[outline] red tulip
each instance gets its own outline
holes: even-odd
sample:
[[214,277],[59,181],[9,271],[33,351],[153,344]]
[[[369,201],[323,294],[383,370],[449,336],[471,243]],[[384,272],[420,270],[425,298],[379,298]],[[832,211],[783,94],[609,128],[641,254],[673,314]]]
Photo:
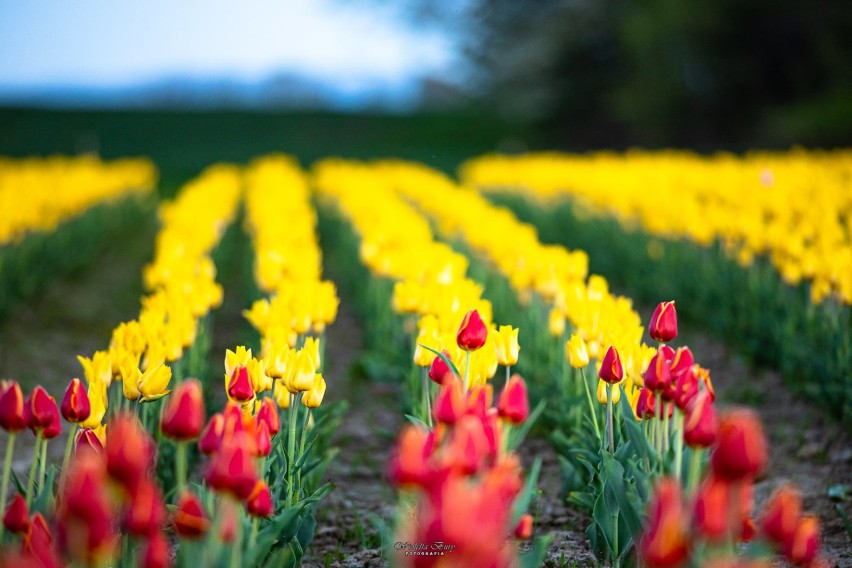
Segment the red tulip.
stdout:
[[668,342],[675,338],[678,332],[677,325],[677,316],[674,301],[666,301],[659,304],[653,312],[649,327],[649,334],[653,339],[662,343]]
[[107,428],[105,451],[107,462],[107,470],[110,476],[123,485],[126,489],[131,490],[146,476],[153,459],[153,443],[134,416],[127,414],[121,414],[112,420]]
[[144,480],[135,487],[124,518],[124,526],[129,533],[139,536],[152,536],[161,532],[166,516],[166,509],[158,487],[153,481]]
[[150,536],[146,543],[141,564],[141,568],[168,568],[172,566],[170,545],[168,540],[163,533],[159,532]]
[[648,367],[643,376],[644,380],[644,387],[655,393],[663,392],[670,387],[672,379],[670,368],[670,362],[666,360],[664,353],[659,350],[651,359]]
[[70,423],[79,423],[84,421],[90,416],[91,410],[89,398],[86,389],[80,379],[74,377],[69,384],[63,396],[61,403],[61,413],[63,418]]
[[266,422],[260,421],[255,431],[255,441],[256,457],[267,457],[271,452],[272,446],[269,428]]
[[179,499],[174,515],[174,521],[175,529],[180,537],[194,539],[206,534],[210,527],[210,522],[202,506],[200,501],[195,494],[186,489]]
[[710,446],[716,441],[717,433],[717,425],[714,406],[712,399],[706,392],[702,392],[691,400],[686,409],[683,430],[684,441],[690,448],[706,448]]
[[460,382],[454,378],[448,378],[440,389],[434,403],[434,416],[440,422],[447,424],[455,424],[460,417],[465,414],[465,400]]
[[87,452],[79,459],[72,462],[64,479],[60,493],[63,497],[56,514],[62,547],[71,557],[93,564],[109,556],[115,543],[114,511],[111,498],[109,494],[103,459]]
[[[429,370],[429,376],[431,380],[442,385],[446,377],[454,375],[450,367],[441,356],[436,355],[431,364]],[[447,359],[451,359],[449,352],[443,349],[442,353]]]
[[499,416],[508,422],[514,424],[519,424],[524,422],[529,415],[529,405],[526,384],[521,375],[515,374],[509,380],[504,387],[498,402],[498,410]]
[[802,500],[800,492],[795,488],[789,485],[781,485],[772,495],[764,507],[764,511],[760,521],[760,526],[763,533],[777,544],[782,545],[792,539],[798,527],[801,514]]
[[24,419],[24,399],[20,386],[16,381],[0,381],[0,427],[11,433],[15,433],[22,430],[26,427],[26,423]]
[[399,440],[389,463],[388,470],[388,476],[393,485],[404,486],[421,483],[427,473],[426,456],[427,431],[412,425],[407,425],[400,434]]
[[488,329],[482,320],[478,311],[474,309],[466,313],[457,334],[457,343],[460,348],[466,351],[474,351],[480,348],[486,343],[488,335]]
[[610,346],[607,350],[601,364],[601,367],[598,374],[600,379],[609,384],[619,383],[623,378],[623,369],[618,352],[614,346]]
[[270,517],[274,512],[274,507],[270,490],[266,483],[262,480],[258,480],[255,485],[251,493],[248,497],[246,503],[246,509],[249,514],[256,517]]
[[685,410],[688,404],[700,391],[700,384],[694,367],[690,367],[689,369],[679,374],[674,385],[674,401],[676,406],[681,410]]
[[49,421],[46,427],[42,431],[42,436],[45,440],[49,440],[55,438],[60,435],[62,430],[61,425],[61,421],[58,408],[54,402],[50,407],[48,412],[49,416]]
[[493,398],[493,388],[491,384],[485,384],[483,385],[475,385],[471,387],[467,394],[467,404],[466,413],[475,415],[484,420],[489,410],[492,406]]
[[754,412],[744,409],[736,409],[725,412],[720,418],[717,433],[716,445],[711,456],[711,466],[717,475],[730,479],[751,478],[764,470],[768,460],[766,441],[761,424]]
[[224,428],[224,417],[222,413],[217,413],[212,416],[203,430],[200,436],[198,443],[200,451],[206,455],[210,455],[218,451],[221,444]]
[[728,527],[731,516],[728,510],[731,505],[730,498],[731,490],[729,481],[716,477],[711,474],[704,481],[697,491],[695,498],[693,519],[697,530],[707,539],[713,541],[720,541],[726,538],[731,532],[732,527]]
[[205,476],[207,483],[214,489],[218,491],[232,494],[239,500],[245,500],[253,489],[257,480],[257,474],[254,462],[254,440],[247,432],[239,432],[234,436],[224,439],[222,445],[209,464]]
[[238,366],[234,371],[227,385],[227,394],[233,400],[243,403],[252,400],[255,395],[251,382],[247,367],[243,366]]
[[465,415],[458,422],[454,428],[450,455],[452,464],[456,470],[466,475],[472,475],[481,469],[484,458],[489,454],[489,444],[485,434],[482,422],[479,418],[471,415]]
[[191,379],[182,382],[174,389],[164,407],[161,422],[161,428],[164,435],[178,441],[188,441],[198,438],[204,425],[205,413],[201,383],[196,379]]
[[45,519],[41,513],[36,513],[31,520],[29,530],[23,537],[21,549],[24,555],[36,558],[39,566],[46,568],[58,568],[64,565],[54,549],[53,541],[53,537]]
[[268,397],[264,397],[256,417],[257,423],[266,422],[271,438],[279,433],[280,429],[280,418],[278,408],[274,400]]
[[30,524],[28,509],[24,496],[18,493],[12,500],[3,517],[3,524],[6,529],[12,533],[25,533],[28,531]]
[[93,429],[85,428],[78,432],[75,443],[75,456],[79,459],[81,455],[87,452],[91,452],[95,454],[101,454],[104,450],[102,442]]
[[647,523],[639,541],[638,550],[639,557],[647,568],[673,568],[681,565],[689,554],[690,540],[687,532],[689,517],[683,506],[679,483],[671,478],[664,478],[657,486],[648,507]]
[[54,410],[58,416],[58,409],[54,398],[50,396],[41,385],[35,387],[24,403],[23,414],[24,421],[29,428],[35,433],[43,430],[53,422]]
[[820,524],[818,518],[812,515],[806,515],[801,517],[794,533],[791,538],[786,541],[784,549],[784,554],[794,565],[807,566],[816,559],[819,553],[821,546]]
[[528,540],[532,537],[533,519],[531,514],[528,513],[521,516],[519,522],[514,531],[515,537],[521,540]]

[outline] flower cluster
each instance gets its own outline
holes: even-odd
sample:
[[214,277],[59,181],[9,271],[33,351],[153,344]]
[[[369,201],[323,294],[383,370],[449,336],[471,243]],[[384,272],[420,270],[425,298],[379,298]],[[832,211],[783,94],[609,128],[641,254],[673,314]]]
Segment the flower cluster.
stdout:
[[120,198],[135,192],[144,193],[151,191],[155,187],[157,175],[156,168],[150,160],[141,158],[116,160],[105,162],[94,156],[61,157],[14,159],[0,157],[0,245],[18,240],[28,233],[39,231],[49,232],[55,229],[59,224],[97,204]]
[[[852,156],[848,150],[813,152],[799,150],[783,153],[752,153],[743,157],[721,154],[705,157],[686,152],[630,152],[626,154],[601,153],[589,155],[532,154],[518,157],[486,156],[466,162],[461,172],[466,183],[495,190],[524,188],[545,199],[568,196],[590,212],[615,216],[624,226],[639,224],[647,231],[664,237],[685,238],[704,246],[720,240],[740,263],[748,266],[757,255],[768,255],[783,279],[791,284],[810,279],[812,301],[819,302],[830,295],[852,305],[852,189],[850,183]],[[648,188],[653,188],[654,199],[649,199]]]

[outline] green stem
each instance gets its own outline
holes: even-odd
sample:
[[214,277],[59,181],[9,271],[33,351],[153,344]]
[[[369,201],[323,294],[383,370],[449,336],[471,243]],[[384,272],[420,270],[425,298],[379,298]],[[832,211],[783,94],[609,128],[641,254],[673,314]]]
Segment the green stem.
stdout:
[[607,407],[607,422],[608,440],[610,453],[614,453],[614,439],[613,416],[612,391],[612,385],[608,384],[606,385]]
[[692,448],[692,452],[688,482],[688,489],[692,490],[696,488],[699,479],[702,461],[701,456],[701,448]]
[[[16,437],[16,432],[9,432],[8,437],[6,453],[6,457],[4,461],[4,465],[2,477],[2,488],[0,488],[0,514],[5,514],[6,509],[8,484],[9,480]],[[1,522],[0,525],[0,541],[1,543],[5,527]]]
[[254,548],[256,537],[258,531],[260,518],[256,516],[253,520],[250,535],[249,542],[247,550],[250,551]]
[[471,354],[472,352],[468,350],[466,353],[466,358],[464,380],[464,385],[465,393],[467,393],[469,389],[469,380],[470,368]]
[[29,473],[26,497],[26,501],[28,509],[32,501],[33,493],[35,482],[36,467],[40,451],[40,447],[42,439],[42,434],[40,430],[36,435],[36,440],[31,464]]
[[44,439],[42,444],[40,464],[39,467],[39,485],[40,491],[44,490],[45,475],[45,471],[47,458],[47,452],[48,440]]
[[601,434],[599,425],[598,425],[596,409],[594,405],[587,379],[586,378],[584,369],[581,369],[581,376],[584,387],[587,400],[589,407],[590,415],[597,439],[601,441]]
[[655,436],[655,448],[660,456],[662,457],[663,453],[663,444],[662,440],[663,436],[663,425],[665,404],[660,394],[658,394],[658,403],[657,422],[658,420]]
[[683,428],[684,417],[683,412],[678,409],[675,413],[674,435],[675,451],[674,476],[681,483],[683,447],[684,443],[682,430]]
[[236,525],[231,554],[230,568],[241,568],[242,564],[241,554],[242,552],[242,531],[243,527],[242,516],[242,507],[237,506],[233,503],[230,504],[235,512],[236,518]]
[[506,383],[508,383],[510,379],[511,373],[511,366],[507,365],[505,368],[506,374],[505,372],[506,378]]
[[295,435],[298,407],[298,395],[290,395],[288,435],[288,452],[287,475],[287,505],[289,509],[293,504],[293,474],[295,459]]
[[422,374],[424,399],[426,412],[426,422],[431,430],[433,426],[432,412],[431,403],[429,389],[429,384],[430,380],[428,376],[428,373],[425,368]]
[[[311,409],[306,407],[305,406],[304,417],[302,421],[301,427],[298,457],[296,461],[298,461],[304,453],[305,449],[307,434],[308,423],[311,415]],[[302,484],[301,469],[297,469],[296,472],[296,487],[301,488]],[[296,495],[297,499],[299,498],[298,492]]]
[[619,525],[618,512],[611,514],[612,519],[613,531],[613,549],[612,568],[619,568],[620,566],[619,544],[618,531],[618,523]]
[[176,451],[176,474],[177,478],[176,501],[180,498],[187,481],[187,443],[178,441]]
[[65,472],[70,458],[71,452],[78,427],[78,423],[72,423],[68,438],[64,457],[62,467],[62,472]]
[[666,452],[669,450],[670,444],[670,425],[669,412],[673,403],[669,402],[663,404],[664,414],[664,422],[663,451]]

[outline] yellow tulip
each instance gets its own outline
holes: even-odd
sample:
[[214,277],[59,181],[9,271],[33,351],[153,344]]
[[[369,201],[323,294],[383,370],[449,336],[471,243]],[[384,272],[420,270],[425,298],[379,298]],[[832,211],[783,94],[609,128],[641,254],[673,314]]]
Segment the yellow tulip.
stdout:
[[287,385],[289,390],[294,393],[307,391],[312,388],[314,381],[314,377],[316,370],[309,352],[303,348],[299,350],[295,361],[293,378],[291,382]]
[[235,351],[226,350],[225,363],[224,361],[226,377],[230,378],[236,368],[240,366],[248,366],[248,362],[252,357],[252,351],[244,346],[237,346]]
[[321,361],[320,338],[308,337],[306,339],[302,349],[308,352],[309,355],[316,370],[322,368]]
[[136,401],[140,396],[140,392],[137,385],[142,374],[136,365],[131,364],[127,364],[122,367],[120,371],[122,379],[122,383],[123,393],[126,398],[131,401]]
[[567,359],[572,368],[585,368],[589,363],[589,356],[585,341],[583,339],[579,334],[573,334],[566,343],[566,353]]
[[519,329],[505,324],[497,329],[492,329],[491,332],[495,346],[496,352],[496,357],[499,364],[505,366],[512,366],[516,364],[518,360],[520,347],[518,341]]
[[107,409],[108,404],[107,399],[107,387],[105,383],[101,382],[89,382],[87,393],[89,400],[91,412],[88,418],[80,423],[80,428],[96,428],[100,426]]
[[108,386],[111,382],[112,378],[112,363],[110,355],[108,351],[96,351],[93,355],[91,359],[85,357],[79,356],[77,358],[83,368],[85,377],[88,383],[97,382],[103,383]]
[[273,379],[266,373],[266,361],[253,358],[248,361],[247,368],[252,386],[253,390],[258,394],[272,389],[273,385]]
[[323,399],[326,389],[326,382],[321,374],[317,373],[314,377],[312,388],[304,393],[302,401],[303,405],[309,408],[315,408],[319,407]]
[[[603,381],[599,381],[597,391],[597,395],[598,401],[602,404],[607,404],[607,393],[606,389],[607,383]],[[619,402],[621,395],[621,390],[619,384],[612,384],[612,401],[614,405]]]
[[549,333],[555,337],[560,337],[564,334],[566,326],[565,316],[559,308],[554,308],[549,311],[548,325]]
[[290,407],[290,398],[291,394],[283,381],[275,381],[273,389],[273,397],[279,408],[286,409]]
[[137,383],[137,387],[141,395],[140,402],[147,402],[159,399],[171,392],[167,387],[170,381],[172,374],[171,368],[163,364],[157,366],[147,370],[139,376]]

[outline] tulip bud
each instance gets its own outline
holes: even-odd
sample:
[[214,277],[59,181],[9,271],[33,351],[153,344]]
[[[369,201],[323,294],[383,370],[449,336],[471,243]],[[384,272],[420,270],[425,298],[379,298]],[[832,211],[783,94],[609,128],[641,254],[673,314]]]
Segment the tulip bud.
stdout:
[[451,378],[446,381],[440,389],[434,403],[434,416],[439,422],[447,424],[455,424],[460,417],[465,414],[465,401],[460,383],[456,378]]
[[520,375],[514,374],[509,380],[504,387],[498,401],[498,412],[500,417],[513,424],[519,424],[524,422],[529,415],[529,403],[527,393],[526,383]]
[[801,514],[802,500],[800,492],[795,488],[789,485],[781,485],[772,495],[764,507],[764,511],[760,521],[761,530],[768,537],[781,546],[793,538],[798,527]]
[[516,364],[518,360],[520,347],[518,341],[519,329],[506,325],[496,330],[492,330],[491,333],[495,342],[496,356],[499,364],[505,366],[511,366]]
[[271,441],[271,437],[268,426],[266,422],[258,422],[255,431],[256,451],[255,455],[258,457],[267,457],[271,452],[272,446]]
[[644,386],[655,393],[662,393],[670,387],[672,379],[670,369],[670,363],[666,360],[662,351],[658,351],[652,358],[643,376],[644,382]]
[[586,344],[582,337],[574,333],[566,343],[566,356],[571,367],[574,368],[583,368],[587,366],[589,362],[589,356]]
[[210,455],[216,452],[220,448],[224,427],[224,416],[220,413],[216,413],[210,419],[200,435],[198,443],[200,451],[206,455]]
[[801,517],[794,533],[791,538],[786,541],[784,549],[784,554],[794,565],[807,566],[816,559],[819,553],[821,546],[820,523],[816,516],[810,515],[806,515]]
[[649,333],[652,338],[657,341],[663,343],[669,342],[676,337],[678,332],[677,325],[677,317],[674,301],[666,301],[659,304],[653,313],[649,327]]
[[519,522],[514,531],[515,537],[521,540],[528,540],[532,537],[533,519],[531,514],[528,513],[521,516]]
[[158,486],[153,481],[144,480],[133,488],[131,499],[124,518],[124,526],[129,533],[139,536],[151,536],[161,532],[166,516],[166,510]]
[[230,493],[240,500],[245,500],[251,493],[257,480],[257,474],[254,463],[253,449],[254,441],[249,438],[249,434],[245,432],[238,432],[231,437],[223,439],[222,445],[209,464],[205,476],[208,485],[216,491]]
[[479,349],[486,343],[488,334],[488,329],[482,320],[478,311],[474,309],[466,313],[457,334],[457,343],[460,348],[466,351],[474,351]]
[[750,478],[764,470],[768,460],[766,441],[760,421],[752,411],[744,409],[729,410],[720,417],[716,439],[716,445],[711,456],[711,465],[715,474],[729,479]]
[[717,431],[717,425],[713,400],[705,393],[699,393],[687,406],[685,416],[683,434],[684,441],[690,448],[706,448],[710,446],[716,441]]
[[[474,385],[467,393],[466,413],[478,416],[484,420],[487,413],[492,406],[493,396],[493,387],[488,383],[483,385]],[[458,382],[456,379],[454,382]]]
[[241,365],[235,369],[227,384],[227,393],[229,398],[242,403],[247,402],[253,399],[255,395],[250,379],[247,367]]
[[16,381],[0,381],[0,427],[11,433],[15,433],[22,430],[26,427],[26,423],[24,419],[24,399],[20,386]]
[[287,385],[292,394],[309,391],[313,386],[315,381],[316,369],[312,358],[310,352],[303,348],[297,352],[295,361],[294,372],[290,381],[288,381]]
[[103,444],[93,429],[86,428],[79,431],[76,437],[75,444],[75,455],[79,460],[82,455],[88,452],[91,452],[95,454],[101,454],[104,450]]
[[190,379],[178,384],[171,396],[164,406],[161,422],[161,428],[164,435],[178,441],[188,441],[198,438],[204,425],[205,413],[201,383],[196,379]]
[[489,444],[486,438],[482,422],[478,417],[465,414],[457,423],[453,433],[451,454],[453,464],[456,470],[466,475],[472,475],[478,472],[484,459],[489,454]]
[[[47,426],[42,431],[42,436],[45,440],[49,440],[55,438],[61,434],[61,421],[58,408],[56,405],[54,400],[52,405],[49,410],[49,421]],[[53,400],[52,396],[50,400]]]
[[78,423],[87,419],[91,412],[90,402],[87,394],[80,379],[74,377],[69,384],[65,392],[61,402],[61,413],[63,418],[70,423]]
[[327,386],[325,381],[321,373],[317,373],[314,377],[314,382],[311,388],[304,393],[302,400],[303,405],[308,408],[316,408],[321,405]]
[[693,354],[688,347],[679,347],[671,356],[671,347],[665,346],[668,360],[669,360],[671,375],[674,382],[680,375],[693,367],[695,363]]
[[672,568],[681,565],[689,554],[690,540],[687,530],[689,518],[683,506],[679,483],[671,478],[665,478],[659,482],[649,503],[645,529],[639,540],[638,551],[639,558],[649,568]]
[[720,541],[730,536],[734,528],[728,526],[731,516],[728,511],[730,504],[730,483],[726,480],[711,475],[707,477],[699,488],[695,497],[693,517],[696,529],[707,539],[713,541]]
[[[453,376],[452,370],[442,357],[435,355],[429,369],[429,376],[432,381],[439,384],[443,384],[444,380],[447,376]],[[442,352],[447,359],[451,359],[450,353],[444,349]]]
[[674,401],[676,406],[681,410],[685,410],[688,404],[693,398],[699,394],[700,390],[699,380],[696,374],[694,367],[691,367],[678,375],[674,388]]
[[609,384],[619,383],[623,378],[623,369],[618,352],[614,346],[610,346],[607,350],[601,364],[601,367],[598,374],[600,379]]
[[122,414],[112,420],[107,429],[107,437],[105,449],[107,460],[107,470],[110,476],[128,489],[134,488],[147,473],[153,458],[153,443],[134,416],[126,414]]
[[7,531],[15,534],[24,533],[28,531],[30,524],[28,509],[24,496],[18,492],[12,500],[3,517],[3,524]]
[[635,410],[637,418],[644,419],[653,418],[656,414],[656,399],[653,392],[647,388],[642,387],[639,392]]
[[[33,515],[28,532],[24,535],[21,547],[22,552],[36,559],[35,565],[49,567],[60,566],[63,564],[55,552],[53,546],[53,537],[44,516],[40,512]],[[13,566],[10,562],[9,566]]]
[[174,515],[174,521],[175,529],[180,537],[194,539],[206,534],[210,526],[210,522],[199,500],[196,495],[188,490],[185,490],[180,497]]
[[53,412],[55,409],[57,415],[58,411],[55,400],[40,385],[35,387],[24,403],[23,414],[24,421],[29,428],[35,433],[43,430],[50,425],[53,419]]
[[171,550],[169,542],[163,533],[159,532],[151,535],[146,542],[141,564],[141,568],[168,568],[172,566],[171,557]]
[[551,309],[548,315],[548,330],[551,336],[558,338],[563,337],[565,331],[566,323],[565,315],[561,309],[554,307],[556,308]]
[[256,419],[258,423],[262,422],[266,423],[271,437],[274,437],[280,430],[280,418],[278,408],[275,402],[271,398],[265,397],[260,401],[260,407],[257,414]]
[[270,517],[274,512],[274,507],[270,490],[266,483],[262,480],[258,480],[255,485],[251,493],[246,500],[246,509],[249,514],[256,517]]
[[399,441],[393,453],[388,466],[388,477],[395,486],[403,486],[421,483],[427,471],[425,448],[427,437],[426,431],[410,424],[404,428],[400,434]]
[[172,376],[171,368],[164,364],[160,364],[146,369],[137,380],[137,388],[141,395],[140,402],[146,402],[153,401],[168,395],[170,391],[167,387]]

